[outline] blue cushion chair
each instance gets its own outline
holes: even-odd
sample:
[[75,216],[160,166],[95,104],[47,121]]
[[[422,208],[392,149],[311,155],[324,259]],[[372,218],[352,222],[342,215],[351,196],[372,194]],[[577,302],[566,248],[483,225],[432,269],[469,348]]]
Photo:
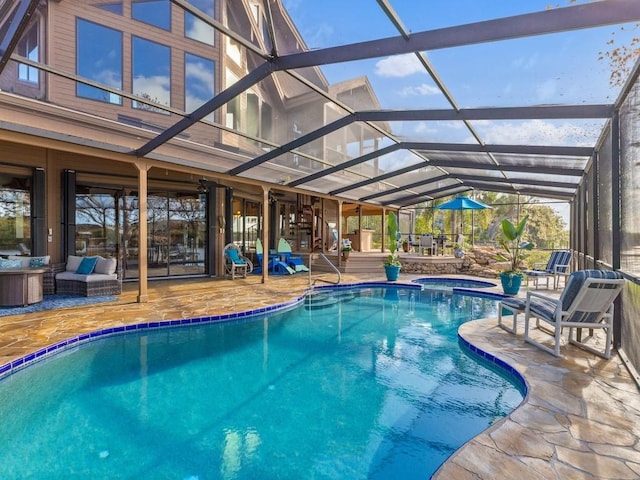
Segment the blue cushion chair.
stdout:
[[[533,291],[528,291],[525,303],[525,323],[524,340],[556,356],[560,356],[562,328],[569,328],[568,342],[605,358],[609,359],[612,343],[614,302],[624,287],[624,280],[619,272],[599,270],[582,270],[571,273],[563,291],[559,298],[552,298]],[[581,331],[586,328],[592,331],[596,329],[602,330],[606,333],[604,351],[597,350],[583,342]],[[553,335],[553,344],[542,343],[530,336],[530,321],[535,318],[537,329]],[[545,328],[541,329],[541,322]]]
[[305,265],[302,259],[302,256],[297,254],[293,254],[291,246],[287,240],[281,237],[278,243],[278,249],[277,253],[284,262],[296,272],[308,272],[309,268]]
[[[269,254],[266,269],[267,267],[267,272],[274,274],[295,274],[295,270],[291,268],[288,264],[280,260],[278,256]],[[264,261],[264,252],[262,242],[258,239],[256,242],[256,257],[260,265],[260,267],[254,270],[254,273],[262,273],[262,269],[265,268]]]
[[529,284],[529,277],[534,278],[534,286],[538,289],[538,281],[542,278],[546,279],[546,288],[549,289],[549,278],[553,278],[554,291],[559,285],[559,278],[561,275],[565,275],[569,274],[572,255],[572,251],[557,250],[559,251],[552,251],[549,259],[546,264],[534,264],[533,269],[529,270],[523,270],[527,277],[527,288]]
[[253,264],[248,258],[242,255],[238,246],[234,243],[230,243],[224,246],[225,268],[225,273],[231,276],[232,280],[236,278],[236,274],[240,274],[244,279],[253,269]]

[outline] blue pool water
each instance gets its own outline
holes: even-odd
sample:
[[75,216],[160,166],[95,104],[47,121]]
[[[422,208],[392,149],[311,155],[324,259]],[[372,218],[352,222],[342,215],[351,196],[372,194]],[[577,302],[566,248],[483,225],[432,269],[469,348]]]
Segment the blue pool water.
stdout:
[[234,322],[151,330],[103,338],[63,352],[17,372],[0,381],[0,479],[48,478],[263,479],[427,479],[459,446],[514,409],[524,398],[516,383],[478,362],[458,341],[457,329],[464,321],[496,315],[496,300],[411,288],[360,288],[320,293],[297,308]]

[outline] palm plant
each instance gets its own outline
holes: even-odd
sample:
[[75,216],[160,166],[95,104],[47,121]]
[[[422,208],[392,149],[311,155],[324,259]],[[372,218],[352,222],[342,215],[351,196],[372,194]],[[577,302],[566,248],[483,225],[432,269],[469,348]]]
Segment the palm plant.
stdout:
[[526,224],[528,217],[527,213],[516,226],[507,219],[504,219],[501,223],[502,238],[499,239],[499,242],[504,251],[497,254],[497,259],[501,261],[506,261],[510,262],[510,268],[502,273],[513,275],[522,275],[522,271],[520,267],[521,262],[526,258],[526,251],[530,251],[534,248],[534,244],[530,242],[521,240]]
[[389,242],[389,246],[390,254],[386,260],[385,259],[384,265],[402,266],[399,257],[397,245],[398,241],[398,221],[397,216],[395,212],[389,211],[387,217],[387,231]]

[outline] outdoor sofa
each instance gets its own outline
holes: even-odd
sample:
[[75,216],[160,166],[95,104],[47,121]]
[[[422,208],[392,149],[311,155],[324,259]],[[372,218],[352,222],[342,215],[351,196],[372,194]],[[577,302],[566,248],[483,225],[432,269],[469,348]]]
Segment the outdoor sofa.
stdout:
[[56,293],[61,294],[91,296],[109,295],[120,294],[122,291],[122,281],[117,271],[117,260],[114,258],[107,258],[99,256],[85,257],[81,256],[69,255],[63,271],[56,273],[55,278]]

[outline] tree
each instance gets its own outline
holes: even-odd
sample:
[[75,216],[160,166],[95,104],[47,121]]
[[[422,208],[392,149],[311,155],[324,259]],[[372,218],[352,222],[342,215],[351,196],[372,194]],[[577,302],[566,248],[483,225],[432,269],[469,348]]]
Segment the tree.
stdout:
[[[621,44],[617,42],[616,33],[625,31],[625,27],[621,27],[611,34],[611,39],[607,42],[608,50],[599,52],[599,60],[608,60],[610,68],[610,78],[609,82],[612,87],[617,87],[622,86],[628,77],[633,66],[640,55],[640,38],[635,36],[630,40],[628,44]],[[637,30],[640,24],[635,24],[632,30]]]
[[527,238],[535,244],[539,248],[546,248],[550,249],[559,248],[565,248],[568,244],[568,231],[563,220],[551,207],[544,205],[531,205],[526,208],[529,215],[529,221],[527,227]]

